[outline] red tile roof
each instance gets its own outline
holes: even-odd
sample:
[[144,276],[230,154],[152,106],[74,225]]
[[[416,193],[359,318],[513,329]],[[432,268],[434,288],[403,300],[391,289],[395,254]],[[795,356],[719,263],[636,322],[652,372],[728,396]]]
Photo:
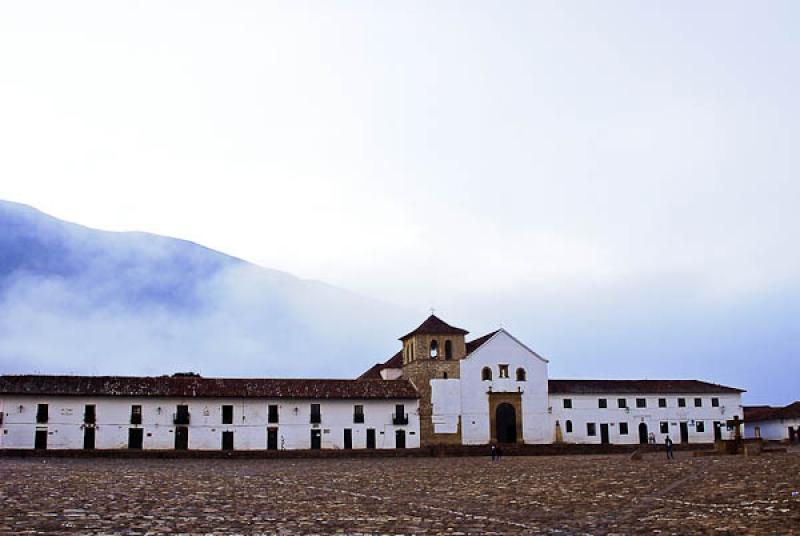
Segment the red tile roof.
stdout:
[[748,406],[744,407],[744,420],[748,422],[788,419],[796,419],[800,418],[800,400],[784,407],[760,406]]
[[404,340],[414,335],[420,334],[431,335],[465,335],[470,332],[463,329],[452,326],[446,323],[434,315],[431,315],[421,324],[417,328],[400,338],[400,340]]
[[497,330],[492,332],[473,340],[466,343],[466,354],[469,355],[476,350],[486,342],[500,330]]
[[197,376],[126,377],[114,376],[58,376],[36,375],[0,375],[0,394],[35,395],[128,396],[158,396],[187,398],[210,397],[316,399],[416,399],[419,395],[411,383],[405,380],[384,381],[380,380],[302,379],[277,379],[205,378]]
[[549,379],[549,394],[730,394],[736,394],[744,392],[744,390],[696,380],[571,380]]

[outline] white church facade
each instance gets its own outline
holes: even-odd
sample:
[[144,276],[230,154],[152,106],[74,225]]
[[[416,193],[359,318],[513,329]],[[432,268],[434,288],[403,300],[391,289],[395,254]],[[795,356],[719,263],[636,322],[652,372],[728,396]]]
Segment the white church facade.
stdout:
[[303,449],[396,449],[446,445],[529,444],[573,443],[590,444],[633,444],[663,441],[668,436],[676,443],[708,443],[731,436],[725,422],[743,418],[740,389],[694,380],[561,380],[548,378],[548,361],[502,329],[467,342],[465,332],[432,315],[402,339],[401,351],[353,380],[204,378],[191,374],[157,377],[125,377],[0,375],[0,449],[284,450]]

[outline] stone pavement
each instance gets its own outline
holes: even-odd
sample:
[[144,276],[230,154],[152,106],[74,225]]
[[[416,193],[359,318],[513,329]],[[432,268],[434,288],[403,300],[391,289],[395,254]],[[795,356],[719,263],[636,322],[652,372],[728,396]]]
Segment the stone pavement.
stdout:
[[800,495],[792,497],[792,491],[800,491],[800,454],[795,452],[754,457],[692,457],[682,452],[672,463],[650,453],[640,462],[623,455],[527,457],[507,457],[495,463],[486,458],[305,459],[297,460],[200,460],[12,458],[0,459],[0,534],[69,532],[142,534],[166,532],[268,534],[659,534],[800,534]]

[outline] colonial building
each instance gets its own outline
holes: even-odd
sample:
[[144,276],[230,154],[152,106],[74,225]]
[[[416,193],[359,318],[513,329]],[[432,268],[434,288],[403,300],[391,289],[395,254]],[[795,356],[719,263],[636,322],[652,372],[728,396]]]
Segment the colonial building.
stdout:
[[468,341],[467,332],[432,315],[416,329],[400,338],[402,349],[386,361],[375,365],[355,380],[299,380],[202,378],[193,374],[158,377],[0,376],[0,448],[105,449],[233,449],[237,450],[407,448],[436,445],[484,445],[489,443],[546,444],[554,442],[628,444],[662,442],[669,435],[675,443],[709,443],[728,434],[724,422],[742,418],[741,390],[696,380],[550,380],[547,360],[502,329]]
[[748,406],[744,408],[745,428],[745,438],[758,438],[768,440],[779,440],[800,441],[800,400],[783,407],[761,406]]

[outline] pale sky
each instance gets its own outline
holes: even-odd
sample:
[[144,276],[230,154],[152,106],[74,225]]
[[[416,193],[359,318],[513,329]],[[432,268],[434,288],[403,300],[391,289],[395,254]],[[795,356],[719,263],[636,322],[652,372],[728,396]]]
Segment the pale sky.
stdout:
[[[107,230],[139,230],[188,239],[265,266],[316,279],[424,313],[431,306],[475,323],[525,325],[546,308],[587,321],[596,303],[624,302],[636,321],[664,321],[662,308],[681,295],[692,298],[667,314],[738,311],[777,297],[800,296],[798,141],[800,137],[798,4],[794,2],[102,2],[0,2],[0,198],[29,204],[64,219]],[[596,307],[600,322],[613,307]],[[493,319],[476,313],[485,304]]]

